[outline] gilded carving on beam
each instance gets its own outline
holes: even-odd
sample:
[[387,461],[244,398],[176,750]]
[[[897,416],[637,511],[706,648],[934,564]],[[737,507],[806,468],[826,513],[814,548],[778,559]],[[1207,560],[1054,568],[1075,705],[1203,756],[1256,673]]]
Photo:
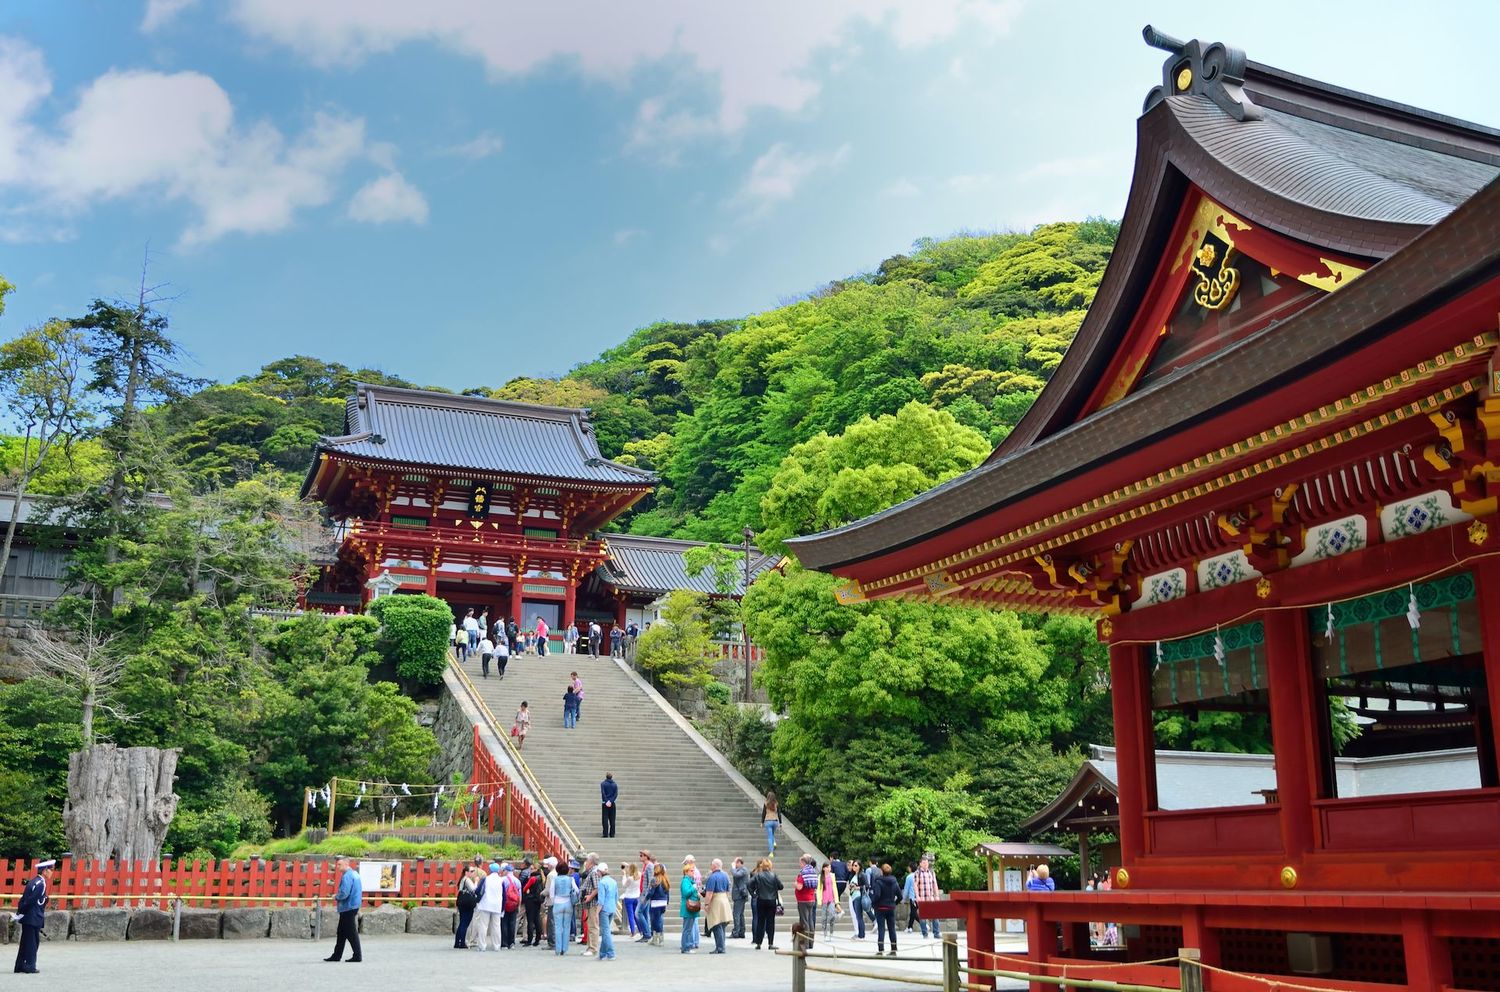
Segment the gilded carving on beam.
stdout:
[[[917,578],[936,567],[950,568],[980,555],[984,555],[1097,510],[1101,503],[1105,508],[1151,491],[1168,482],[1166,473],[1158,473],[1066,511],[1062,511],[919,568],[907,570],[866,584],[864,588],[868,593]],[[1206,470],[1251,452],[1257,448],[1319,426],[1348,412],[1347,407],[1359,403],[1359,392],[1305,414],[1253,436],[1198,456]],[[1430,412],[1447,402],[1472,393],[1488,383],[1489,377],[1471,380],[1334,432],[1328,444],[1341,444],[1408,419],[1412,415]],[[1382,397],[1419,383],[1432,375],[1438,359],[1423,362],[1362,391],[1372,397]],[[1316,442],[1279,457],[1220,477],[1209,483],[1217,488],[1241,482],[1260,472],[1319,450]],[[1500,333],[1491,331],[1476,335],[1468,345],[1460,345],[1441,356],[1444,367],[1460,355],[1492,350],[1500,343]],[[1104,523],[1107,527],[1125,521],[1117,515]],[[962,582],[971,572],[955,572],[954,576]],[[1160,501],[1150,504],[1153,510],[1167,505]]]
[[1192,269],[1199,279],[1193,291],[1193,298],[1195,303],[1209,310],[1222,310],[1233,300],[1240,284],[1239,270],[1230,265],[1235,251],[1230,244],[1213,234],[1207,233],[1195,254]]

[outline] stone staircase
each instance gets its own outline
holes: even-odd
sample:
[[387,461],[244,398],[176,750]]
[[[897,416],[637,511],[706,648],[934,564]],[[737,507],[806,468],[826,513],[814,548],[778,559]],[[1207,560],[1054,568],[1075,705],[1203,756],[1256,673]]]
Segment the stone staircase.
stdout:
[[[750,865],[765,852],[765,836],[760,824],[760,804],[736,778],[725,758],[687,728],[686,721],[620,661],[552,653],[546,658],[524,655],[510,659],[505,679],[480,677],[478,660],[471,659],[462,667],[506,734],[520,700],[529,701],[533,725],[521,756],[587,851],[595,851],[615,869],[647,848],[666,865],[674,882],[684,855],[693,854],[705,874],[713,857],[723,858],[727,868],[738,855]],[[602,838],[599,785],[609,771],[620,787],[615,838]],[[577,670],[584,681],[584,698],[577,728],[563,727],[562,698],[571,671]],[[778,844],[777,861],[784,871],[804,850],[819,854],[800,833],[784,825]]]

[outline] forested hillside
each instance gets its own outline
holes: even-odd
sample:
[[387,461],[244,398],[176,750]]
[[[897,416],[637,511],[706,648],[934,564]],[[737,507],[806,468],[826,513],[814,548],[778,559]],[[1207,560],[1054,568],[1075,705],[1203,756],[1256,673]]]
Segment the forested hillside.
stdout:
[[[747,525],[764,547],[882,509],[973,467],[1011,430],[1058,364],[1098,286],[1118,228],[1108,221],[1049,224],[1028,232],[925,240],[868,273],[829,284],[796,302],[740,319],[650,325],[561,378],[461,384],[465,392],[539,403],[590,407],[603,453],[659,472],[658,494],[616,525],[641,533],[737,543]],[[315,644],[311,630],[263,641],[234,618],[253,600],[284,599],[290,590],[263,527],[284,518],[319,435],[339,433],[345,399],[357,380],[413,386],[394,374],[298,355],[224,385],[176,379],[151,393],[137,423],[80,430],[72,444],[48,455],[31,488],[87,504],[100,486],[170,491],[177,509],[133,520],[102,552],[78,559],[76,577],[126,598],[106,625],[133,652],[128,685],[138,717],[105,727],[121,741],[187,747],[180,849],[220,849],[259,833],[267,813],[286,819],[288,795],[379,740],[391,742],[383,760],[413,775],[428,746],[394,735],[403,711],[387,692],[354,692],[373,656],[363,627]],[[853,852],[869,844],[898,857],[927,847],[945,851],[945,882],[978,881],[961,853],[976,835],[1006,835],[1076,769],[1075,746],[1110,738],[1102,654],[1083,621],[888,603],[838,607],[828,578],[793,566],[759,581],[745,605],[752,635],[769,653],[761,676],[783,718],[775,727],[721,714],[719,737],[753,777],[785,792],[790,812],[826,845]],[[288,659],[322,654],[347,684],[343,696],[374,725],[330,742],[313,733],[290,750],[271,728],[320,718],[304,708],[334,705],[306,693],[297,664],[278,664],[283,651]],[[0,739],[38,719],[67,737],[68,707],[22,687],[0,690]],[[256,582],[196,596],[191,583],[158,586],[154,575],[199,567],[204,558]],[[58,794],[58,758],[39,751],[10,791]],[[129,314],[98,303],[76,326],[106,329]],[[0,437],[0,471],[15,475],[22,445]],[[298,750],[317,757],[298,765],[295,783],[272,780]],[[236,547],[194,547],[221,530],[241,540]],[[52,821],[10,832],[50,836]],[[127,563],[113,560],[125,538],[134,542]],[[244,707],[214,708],[224,698],[241,698]]]

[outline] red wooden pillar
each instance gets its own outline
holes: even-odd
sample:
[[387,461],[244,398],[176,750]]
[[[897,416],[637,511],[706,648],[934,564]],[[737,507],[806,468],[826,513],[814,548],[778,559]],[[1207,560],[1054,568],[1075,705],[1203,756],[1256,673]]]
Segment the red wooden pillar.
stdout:
[[615,608],[615,625],[623,631],[626,625],[627,615],[627,600],[623,595],[617,594]]
[[[1472,569],[1476,584],[1476,597],[1481,630],[1488,700],[1492,723],[1500,720],[1500,558],[1488,557],[1475,562]],[[1496,767],[1500,767],[1500,732],[1493,734],[1490,744],[1495,753]]]
[[435,597],[437,594],[437,572],[436,568],[430,568],[428,574],[426,585],[426,594]]
[[[998,966],[996,959],[992,957],[995,947],[994,932],[995,920],[983,915],[983,903],[968,903],[967,910],[966,927],[969,968],[994,969]],[[996,983],[994,978],[976,975],[969,978],[970,982],[993,989]]]
[[1221,963],[1220,945],[1217,931],[1211,930],[1205,925],[1203,909],[1199,907],[1184,907],[1182,919],[1182,947],[1187,948],[1197,948],[1201,953],[1200,962],[1216,966]]
[[1323,721],[1314,710],[1319,694],[1314,691],[1308,623],[1303,610],[1275,610],[1264,615],[1268,690],[1282,841],[1286,856],[1297,861],[1315,845],[1314,802],[1316,798]]
[[1142,647],[1138,645],[1111,644],[1110,660],[1115,740],[1117,752],[1117,778],[1121,861],[1126,866],[1132,866],[1146,853],[1145,813],[1154,806],[1155,783],[1154,760],[1154,734],[1151,717],[1150,678]]
[[[1028,959],[1035,965],[1029,969],[1033,974],[1047,974],[1047,970],[1036,966],[1044,963],[1055,957],[1058,937],[1058,925],[1045,921],[1044,908],[1040,903],[1034,903],[1026,907],[1025,913],[1028,948]],[[1029,992],[1055,992],[1057,986],[1047,983],[1033,981],[1028,983]],[[996,968],[993,963],[985,967]]]
[[564,630],[575,625],[576,597],[576,585],[574,581],[570,580],[567,585],[564,596],[561,624],[560,625]]
[[1403,915],[1402,932],[1408,987],[1412,989],[1446,989],[1453,983],[1452,959],[1446,941],[1433,933],[1429,914],[1419,911],[1409,911]]

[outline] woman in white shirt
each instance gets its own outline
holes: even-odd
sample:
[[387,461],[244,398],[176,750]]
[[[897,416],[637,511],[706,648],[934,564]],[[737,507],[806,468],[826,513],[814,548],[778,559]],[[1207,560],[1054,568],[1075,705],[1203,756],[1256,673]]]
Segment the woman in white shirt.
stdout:
[[636,913],[641,893],[641,879],[639,866],[633,862],[628,862],[624,865],[621,898],[623,903],[625,918],[628,924],[630,936],[634,938],[638,934],[637,926]]

